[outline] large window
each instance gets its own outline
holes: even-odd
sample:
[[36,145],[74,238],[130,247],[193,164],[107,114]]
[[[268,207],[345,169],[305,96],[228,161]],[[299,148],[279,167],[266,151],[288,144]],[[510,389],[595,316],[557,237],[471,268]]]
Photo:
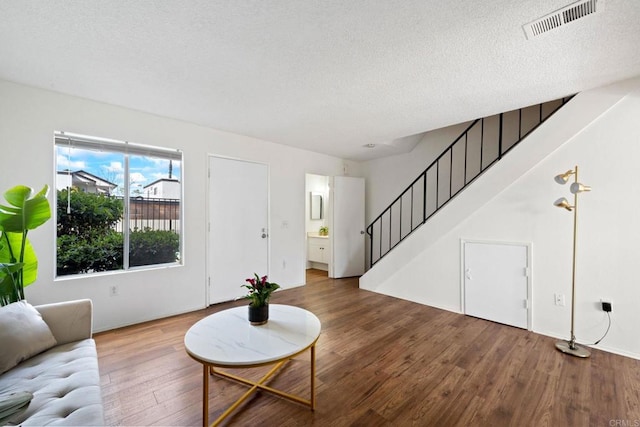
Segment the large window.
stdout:
[[55,132],[56,176],[57,200],[56,210],[57,226],[57,248],[56,253],[57,277],[136,268],[181,262],[182,198],[182,155],[180,151],[142,145],[63,132]]

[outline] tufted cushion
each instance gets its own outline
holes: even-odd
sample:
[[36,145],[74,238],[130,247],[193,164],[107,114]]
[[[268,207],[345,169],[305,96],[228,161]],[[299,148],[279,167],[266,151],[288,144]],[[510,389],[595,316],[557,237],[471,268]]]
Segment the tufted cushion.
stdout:
[[67,426],[78,425],[100,425],[104,422],[97,357],[94,340],[90,339],[57,346],[22,363],[17,367],[3,374],[0,379],[0,394],[18,391],[27,391],[33,393],[34,397],[26,411],[6,419],[0,420],[0,425],[14,425],[19,424],[23,426],[44,425],[63,425]]
[[49,327],[44,321],[40,313],[24,300],[0,307],[0,342],[2,346],[0,350],[0,374],[12,368],[28,358],[56,345],[56,341]]

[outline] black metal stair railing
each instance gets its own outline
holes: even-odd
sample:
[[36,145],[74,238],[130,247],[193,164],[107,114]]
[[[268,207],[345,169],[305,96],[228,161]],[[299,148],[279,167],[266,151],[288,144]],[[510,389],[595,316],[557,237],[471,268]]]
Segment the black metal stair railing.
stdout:
[[367,227],[366,232],[369,237],[368,262],[371,267],[477,178],[572,98],[564,98],[488,117],[475,120]]

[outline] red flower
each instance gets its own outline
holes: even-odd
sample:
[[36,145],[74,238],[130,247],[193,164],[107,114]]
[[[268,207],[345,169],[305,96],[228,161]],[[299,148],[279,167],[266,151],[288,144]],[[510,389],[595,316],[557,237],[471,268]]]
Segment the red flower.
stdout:
[[249,290],[248,294],[244,297],[251,300],[251,305],[255,307],[261,307],[267,304],[271,295],[276,289],[280,288],[279,284],[267,282],[267,275],[261,277],[255,274],[255,277],[246,279],[249,284],[241,285]]

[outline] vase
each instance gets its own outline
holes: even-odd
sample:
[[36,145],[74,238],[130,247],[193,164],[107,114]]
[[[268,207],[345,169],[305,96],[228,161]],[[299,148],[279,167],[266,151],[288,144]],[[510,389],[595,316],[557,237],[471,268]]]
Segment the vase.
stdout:
[[255,307],[249,304],[248,308],[248,312],[249,322],[253,325],[261,325],[267,323],[269,316],[269,306],[270,305],[266,304],[260,307]]

